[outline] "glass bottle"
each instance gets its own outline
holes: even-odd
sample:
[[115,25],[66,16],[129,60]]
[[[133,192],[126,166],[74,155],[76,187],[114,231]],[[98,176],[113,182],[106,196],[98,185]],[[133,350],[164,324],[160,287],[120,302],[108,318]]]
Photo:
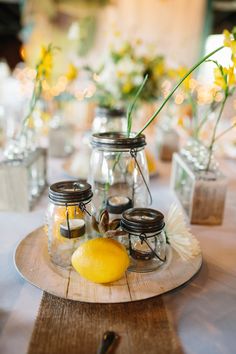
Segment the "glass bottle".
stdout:
[[82,242],[87,239],[90,232],[90,217],[92,210],[91,202],[92,194],[91,186],[87,183],[81,180],[77,181],[66,181],[58,182],[50,186],[49,191],[49,204],[47,214],[48,248],[51,260],[56,265],[66,268],[70,267],[71,263],[71,257],[73,253]]
[[126,232],[127,234],[129,245],[129,252],[131,261],[128,270],[130,271],[143,273],[156,270],[164,264],[166,260],[166,238],[164,230],[165,223],[164,222],[164,215],[160,212],[156,210],[147,208],[134,208],[126,211],[122,214],[121,225],[122,230]]
[[94,195],[93,202],[97,212],[99,212],[107,206],[107,201],[109,197],[123,197],[131,200],[133,206],[147,206],[151,199],[149,187],[149,176],[146,158],[144,151],[144,146],[146,145],[145,136],[141,135],[137,137],[133,135],[129,138],[123,133],[101,133],[92,135],[92,153],[90,161],[90,170],[89,181],[92,186]]
[[111,132],[122,132],[126,131],[127,127],[127,120],[125,115],[125,111],[122,109],[111,109],[103,107],[97,107],[95,111],[95,116],[92,125],[92,132],[94,133]]

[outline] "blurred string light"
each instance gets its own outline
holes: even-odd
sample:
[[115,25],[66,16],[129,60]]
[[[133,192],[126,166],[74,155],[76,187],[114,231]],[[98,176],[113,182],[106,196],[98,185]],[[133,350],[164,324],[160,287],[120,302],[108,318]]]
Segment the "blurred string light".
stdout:
[[24,45],[23,44],[20,48],[19,53],[20,51],[20,56],[24,62],[26,59],[26,50]]
[[185,94],[182,92],[178,93],[175,97],[175,102],[178,106],[179,105],[183,103],[185,98]]
[[[81,89],[78,86],[78,82],[74,81],[75,82],[70,82],[66,76],[67,75],[60,75],[56,81],[52,84],[45,80],[42,81],[42,87],[43,91],[42,94],[44,99],[48,101],[52,100],[62,94],[67,92],[76,100],[81,101],[87,98],[91,98],[94,94],[96,90],[96,87],[94,83],[88,83],[85,88]],[[20,66],[15,69],[13,74],[15,78],[20,84],[20,91],[22,96],[29,97],[32,93],[33,86],[33,82],[36,76],[36,70],[28,67]],[[99,79],[98,75],[94,74],[93,78],[97,80]]]

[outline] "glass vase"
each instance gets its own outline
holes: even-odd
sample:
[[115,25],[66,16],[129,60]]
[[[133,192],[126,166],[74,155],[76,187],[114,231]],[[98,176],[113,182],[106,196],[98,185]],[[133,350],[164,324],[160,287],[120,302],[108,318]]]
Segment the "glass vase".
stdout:
[[95,116],[92,125],[92,133],[114,132],[125,132],[127,128],[127,120],[125,115],[125,111],[122,109],[111,109],[103,107],[97,107],[95,111]]
[[67,156],[72,153],[73,149],[73,130],[71,125],[65,122],[65,120],[63,116],[63,112],[59,111],[53,116],[53,117],[50,123],[49,132],[49,155],[53,157],[60,157],[62,158]]
[[189,159],[180,154],[175,153],[173,157],[172,166],[171,185],[175,192],[189,219],[192,224],[213,225],[219,225],[223,223],[224,209],[227,187],[227,180],[220,170],[215,166],[217,166],[213,161],[209,169],[206,168],[208,159],[200,156],[198,161],[197,157]]

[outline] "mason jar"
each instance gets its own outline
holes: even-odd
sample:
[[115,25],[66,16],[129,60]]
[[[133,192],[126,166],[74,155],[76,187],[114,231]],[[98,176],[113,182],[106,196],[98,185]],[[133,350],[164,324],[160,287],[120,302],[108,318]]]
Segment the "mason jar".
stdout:
[[77,181],[64,181],[53,184],[49,187],[49,203],[46,217],[47,217],[48,250],[50,255],[51,261],[55,264],[64,268],[67,268],[71,266],[71,257],[73,253],[83,241],[85,241],[90,233],[90,218],[92,211],[91,198],[92,200],[92,192],[90,184],[81,180]]
[[113,210],[119,204],[121,210],[128,203],[134,207],[137,206],[143,207],[151,203],[151,196],[149,188],[149,176],[144,148],[146,144],[145,136],[141,135],[136,138],[134,134],[128,138],[125,133],[115,133],[109,132],[105,133],[93,134],[92,139],[92,153],[90,161],[90,167],[89,182],[92,186],[94,195],[93,200],[95,208],[98,213],[107,206],[110,197],[113,197]]
[[111,132],[122,132],[126,131],[127,127],[127,121],[125,113],[126,112],[122,109],[111,109],[103,107],[97,107],[95,111],[95,116],[92,125],[92,132],[94,133]]
[[160,212],[156,210],[147,208],[133,208],[126,211],[122,214],[121,225],[121,229],[126,232],[129,244],[130,264],[128,270],[135,272],[148,272],[156,270],[166,262],[166,238],[164,228],[165,225],[164,220],[164,215]]

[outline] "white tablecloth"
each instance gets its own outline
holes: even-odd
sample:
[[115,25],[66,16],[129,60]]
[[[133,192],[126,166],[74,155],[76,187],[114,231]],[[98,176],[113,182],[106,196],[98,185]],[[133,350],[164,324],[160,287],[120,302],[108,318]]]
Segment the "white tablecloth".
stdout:
[[[211,354],[226,353],[236,353],[236,225],[236,163],[227,161],[223,163],[222,169],[229,178],[229,183],[224,224],[216,227],[192,226],[192,230],[199,240],[202,248],[204,262],[200,273],[188,284],[164,296],[165,303],[170,314],[174,321],[176,330],[178,334],[185,353]],[[1,240],[0,255],[0,354],[22,354],[26,352],[41,298],[42,291],[29,284],[20,277],[15,269],[13,261],[14,250],[18,242],[36,228],[43,224],[45,211],[47,203],[47,192],[31,213],[0,213]],[[160,177],[151,180],[151,187],[154,201],[153,206],[166,213],[170,205],[175,198],[169,187],[170,164],[159,164]],[[52,160],[49,165],[49,183],[69,178],[61,168],[62,160]]]

